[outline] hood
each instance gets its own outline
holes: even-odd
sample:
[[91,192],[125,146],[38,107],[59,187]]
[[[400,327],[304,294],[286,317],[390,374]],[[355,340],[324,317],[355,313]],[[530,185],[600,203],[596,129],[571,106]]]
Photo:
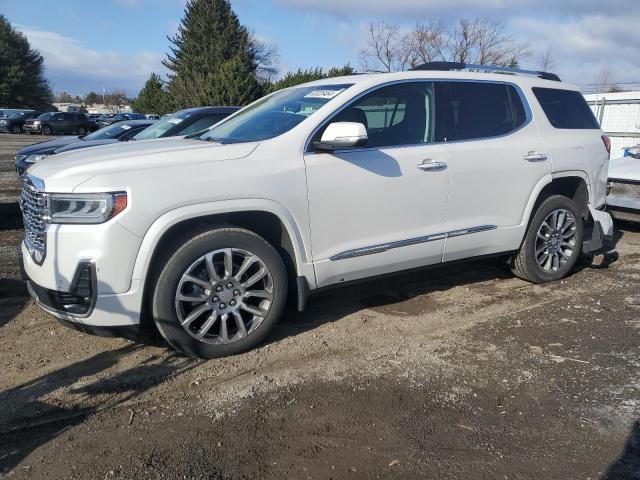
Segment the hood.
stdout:
[[70,191],[81,183],[94,176],[118,172],[148,170],[179,165],[238,159],[248,156],[257,146],[258,142],[231,144],[222,144],[178,137],[141,141],[117,142],[112,144],[74,150],[57,155],[35,164],[29,170],[30,174],[43,180],[48,191]]
[[81,141],[78,136],[67,136],[45,141],[44,141],[33,144],[22,148],[17,151],[15,155],[47,154],[53,153],[53,151],[60,147]]
[[115,143],[120,141],[117,139],[103,139],[101,140],[97,140],[81,141],[72,143],[55,149],[54,154],[58,154],[74,150],[85,148],[93,147]]
[[623,180],[640,181],[640,159],[634,158],[629,156],[611,160],[609,167],[609,178],[619,179]]

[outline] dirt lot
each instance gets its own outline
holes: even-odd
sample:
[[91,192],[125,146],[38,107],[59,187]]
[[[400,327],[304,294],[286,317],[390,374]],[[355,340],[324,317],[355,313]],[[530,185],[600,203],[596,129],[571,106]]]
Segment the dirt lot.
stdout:
[[311,299],[305,314],[290,312],[264,346],[241,356],[204,362],[177,356],[163,345],[140,345],[123,340],[92,337],[66,329],[28,301],[18,275],[13,246],[20,241],[19,222],[10,214],[14,188],[10,158],[18,144],[35,138],[0,136],[1,191],[0,230],[0,477],[65,479],[342,478],[546,478],[551,479],[640,478],[640,230],[628,225],[618,234],[617,253],[592,263],[584,261],[574,276],[555,284],[535,286],[512,277],[503,262],[487,260],[411,273],[328,292]]

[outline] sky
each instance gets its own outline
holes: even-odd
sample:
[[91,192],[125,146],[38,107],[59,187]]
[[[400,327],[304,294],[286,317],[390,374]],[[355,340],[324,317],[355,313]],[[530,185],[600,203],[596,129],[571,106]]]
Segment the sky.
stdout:
[[[623,86],[640,80],[640,0],[436,0],[232,0],[232,6],[242,23],[261,40],[275,45],[279,53],[278,65],[282,74],[289,70],[319,66],[328,68],[349,63],[359,69],[358,51],[366,36],[366,26],[370,21],[387,20],[408,29],[419,20],[440,19],[451,23],[461,16],[486,18],[504,23],[509,34],[519,41],[528,43],[533,54],[523,62],[523,67],[538,68],[544,53],[550,48],[556,65],[554,71],[567,81],[588,87],[605,68],[609,71],[612,80]],[[185,7],[185,0],[0,0],[0,10],[45,58],[46,75],[55,92],[66,91],[75,95],[119,89],[134,97],[152,72],[167,75],[162,63],[170,46],[166,36],[175,34]]]

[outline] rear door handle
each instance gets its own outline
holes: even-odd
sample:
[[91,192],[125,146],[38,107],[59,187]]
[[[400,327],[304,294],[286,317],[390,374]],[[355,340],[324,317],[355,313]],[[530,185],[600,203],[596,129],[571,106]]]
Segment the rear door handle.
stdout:
[[537,162],[546,161],[548,156],[544,153],[537,152],[533,151],[530,151],[525,157],[524,155],[524,159],[530,162]]
[[434,171],[443,170],[447,168],[447,162],[437,161],[426,160],[422,163],[417,165],[418,169],[425,171]]

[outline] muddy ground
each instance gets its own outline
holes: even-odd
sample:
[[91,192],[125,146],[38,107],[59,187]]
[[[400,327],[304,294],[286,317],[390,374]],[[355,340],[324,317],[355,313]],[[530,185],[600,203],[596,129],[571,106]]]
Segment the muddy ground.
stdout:
[[[640,239],[640,229],[625,224],[617,235],[616,254],[582,263],[576,273],[560,283],[537,286],[513,278],[501,260],[486,260],[405,274],[324,293],[310,300],[306,313],[289,312],[265,345],[244,355],[204,362],[176,355],[162,344],[142,345],[123,340],[92,337],[64,328],[27,299],[12,249],[20,238],[19,223],[10,215],[1,214],[0,231],[0,478],[94,479],[445,478],[640,479]],[[0,136],[0,165],[10,166],[11,149],[34,138],[4,136]],[[7,213],[15,187],[9,172],[0,174]]]

